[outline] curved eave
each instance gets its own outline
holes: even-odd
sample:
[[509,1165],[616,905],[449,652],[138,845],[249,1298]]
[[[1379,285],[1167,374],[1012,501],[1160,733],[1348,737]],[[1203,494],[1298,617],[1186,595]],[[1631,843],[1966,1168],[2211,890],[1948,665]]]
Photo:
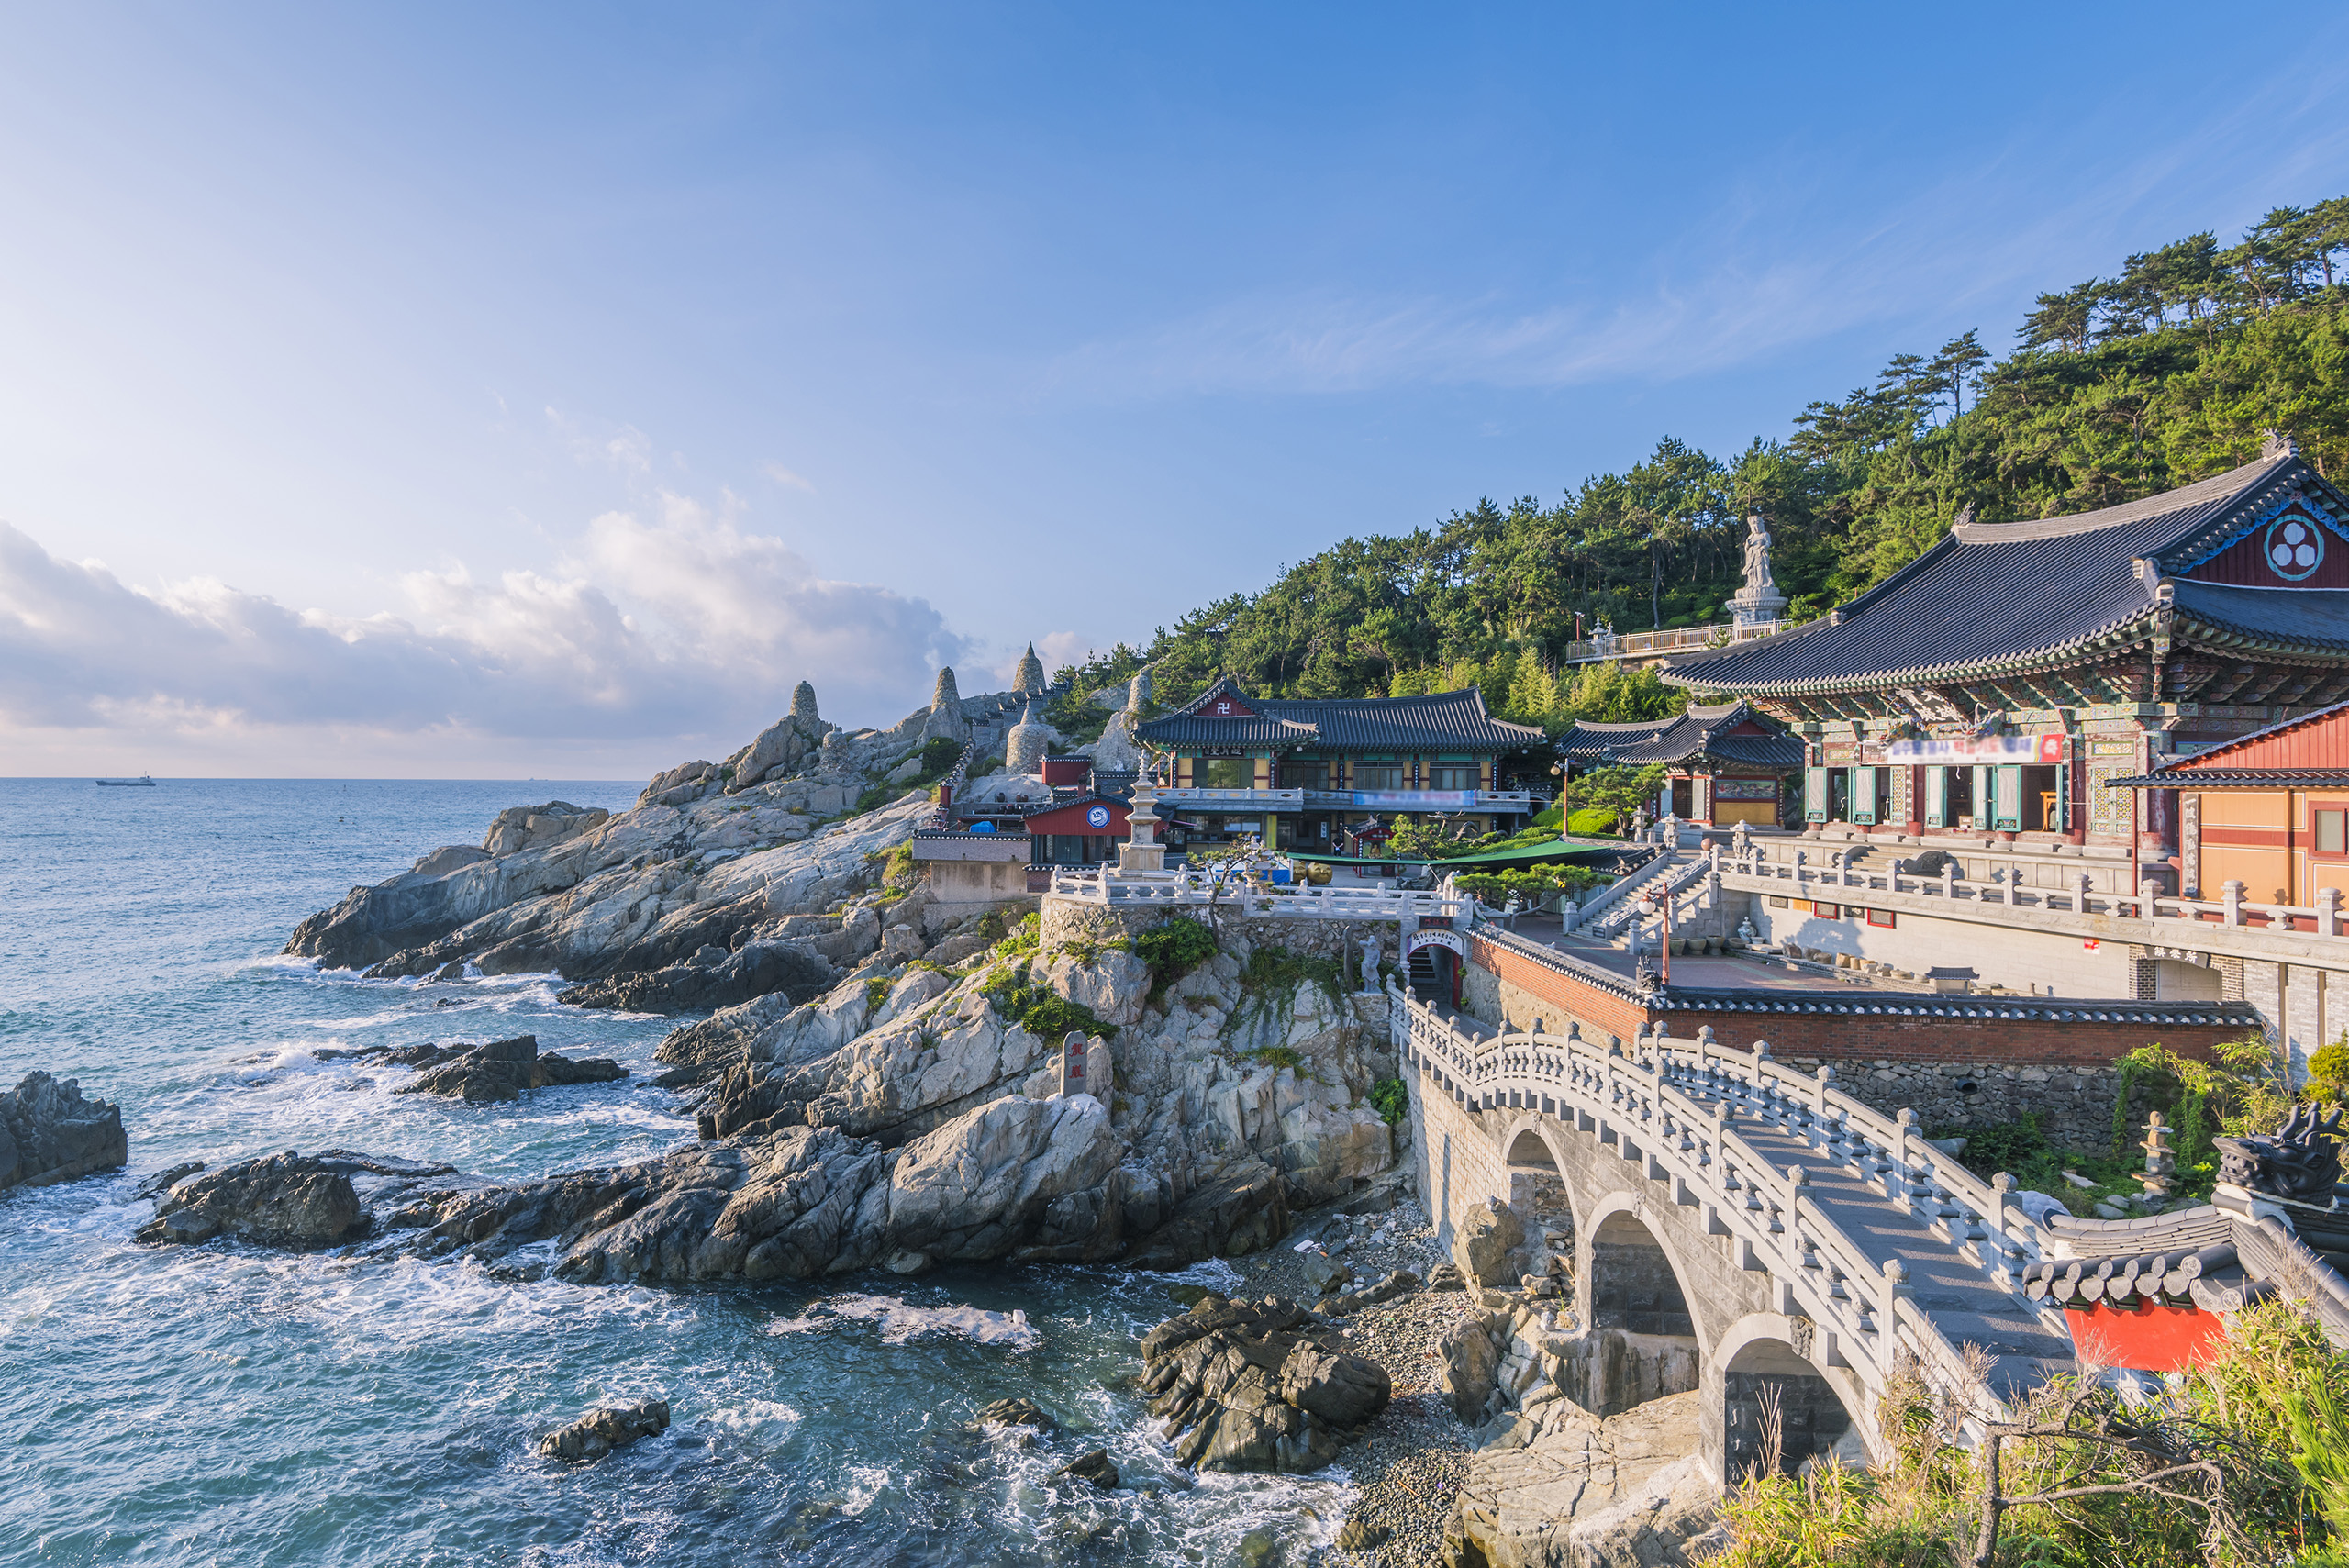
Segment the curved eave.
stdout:
[[1667,683],[1698,690],[1725,692],[1752,696],[1798,696],[1853,691],[1870,691],[2039,673],[2077,662],[2081,658],[2143,640],[2152,627],[2154,606],[2149,605],[2117,621],[2069,641],[2010,656],[1941,665],[1785,682],[1733,683],[1699,681],[1666,666],[1661,675]]
[[2253,652],[2289,661],[2322,662],[2323,654],[2349,654],[2349,639],[2301,637],[2286,641],[2269,635],[2250,631],[2214,618],[2181,608],[2177,613],[2176,636],[2186,638],[2202,645],[2235,652]]

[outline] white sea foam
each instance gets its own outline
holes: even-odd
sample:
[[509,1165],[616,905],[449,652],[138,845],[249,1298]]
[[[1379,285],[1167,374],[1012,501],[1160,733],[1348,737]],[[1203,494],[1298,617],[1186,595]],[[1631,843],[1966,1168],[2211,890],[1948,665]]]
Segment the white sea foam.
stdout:
[[803,1419],[799,1411],[787,1405],[775,1401],[754,1399],[740,1405],[722,1407],[702,1418],[707,1424],[721,1429],[736,1438],[760,1447],[774,1447],[787,1440]]
[[912,1306],[896,1297],[846,1293],[812,1302],[798,1318],[774,1319],[766,1328],[770,1335],[785,1335],[834,1328],[849,1322],[878,1323],[884,1344],[900,1344],[930,1333],[956,1334],[980,1343],[1031,1350],[1041,1343],[1041,1336],[1020,1309],[998,1314],[965,1305],[929,1307]]

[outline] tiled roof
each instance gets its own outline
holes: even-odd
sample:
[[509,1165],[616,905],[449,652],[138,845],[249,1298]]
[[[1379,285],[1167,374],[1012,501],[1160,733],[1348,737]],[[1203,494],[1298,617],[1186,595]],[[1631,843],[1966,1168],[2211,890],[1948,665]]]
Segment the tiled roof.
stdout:
[[2152,787],[2194,789],[2250,788],[2303,789],[2319,788],[2349,788],[2349,768],[2327,769],[2227,769],[2188,770],[2175,764],[2149,773],[2109,781],[2109,787]]
[[[1225,676],[1180,711],[1137,727],[1137,738],[1161,747],[1194,744],[1310,746],[1321,751],[1501,752],[1542,746],[1546,739],[1541,728],[1492,719],[1477,689],[1394,698],[1270,699],[1252,697]],[[1203,717],[1198,710],[1218,695],[1230,695],[1256,712],[1252,718]]]
[[[1640,765],[1679,762],[1701,755],[1722,761],[1772,768],[1802,767],[1806,751],[1800,739],[1779,731],[1742,701],[1707,706],[1692,706],[1682,714],[1663,719],[1628,723],[1578,722],[1555,742],[1560,750],[1577,760]],[[1725,733],[1748,722],[1759,723],[1774,731],[1766,735],[1733,735]]]
[[[1786,694],[1960,679],[2020,663],[2059,662],[2108,638],[2135,638],[2157,608],[2153,577],[2185,568],[2297,484],[2338,517],[2349,502],[2288,450],[2158,496],[2069,517],[2009,524],[1962,524],[1923,555],[1821,621],[1778,635],[1665,662],[1666,680],[1704,690]],[[2256,644],[2349,651],[2349,590],[2272,590],[2174,580],[2179,632]],[[2137,561],[2155,563],[2142,577]]]

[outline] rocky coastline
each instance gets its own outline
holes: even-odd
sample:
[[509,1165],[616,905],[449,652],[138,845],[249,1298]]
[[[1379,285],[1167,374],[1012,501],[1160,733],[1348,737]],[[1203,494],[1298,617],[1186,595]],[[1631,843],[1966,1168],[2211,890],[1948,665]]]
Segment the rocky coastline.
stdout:
[[[1564,1512],[1597,1531],[1592,1516],[1674,1483],[1639,1457],[1666,1442],[1588,1411],[1530,1407],[1527,1358],[1551,1368],[1588,1351],[1558,1315],[1555,1240],[1499,1210],[1443,1256],[1408,1187],[1408,1126],[1374,1109],[1372,1088],[1399,1076],[1383,995],[1351,993],[1328,962],[1273,947],[1237,922],[1156,965],[1126,939],[937,907],[898,849],[930,811],[922,794],[890,799],[945,753],[975,755],[987,735],[946,676],[935,704],[889,730],[844,733],[816,717],[813,695],[726,762],[671,769],[618,815],[551,804],[501,813],[478,846],[452,846],[302,922],[286,951],[383,978],[555,971],[571,1005],[686,1014],[658,1048],[659,1084],[688,1098],[697,1137],[656,1157],[513,1182],[383,1153],[295,1151],[163,1173],[142,1240],[161,1247],[230,1241],[363,1258],[462,1258],[502,1278],[551,1275],[577,1284],[806,1279],[877,1270],[908,1276],[954,1263],[1100,1263],[1166,1271],[1216,1259],[1247,1287],[1205,1297],[1142,1338],[1137,1381],[1179,1463],[1197,1468],[1312,1473],[1342,1457],[1361,1485],[1336,1550],[1354,1563],[1585,1561],[1569,1540],[1526,1536],[1510,1465],[1579,1478]],[[545,1051],[526,1036],[380,1053],[417,1074],[398,1090],[483,1105],[624,1074],[616,1062]],[[589,1458],[643,1423],[596,1412],[549,1451]],[[1704,1513],[1692,1491],[1658,1534],[1667,1562]],[[1087,1453],[1064,1467],[1067,1479],[1114,1489],[1116,1466]]]

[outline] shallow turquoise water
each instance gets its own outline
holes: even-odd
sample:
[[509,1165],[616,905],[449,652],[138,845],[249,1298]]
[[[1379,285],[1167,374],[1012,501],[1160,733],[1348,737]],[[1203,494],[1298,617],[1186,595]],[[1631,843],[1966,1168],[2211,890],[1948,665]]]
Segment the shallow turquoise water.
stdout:
[[[565,1009],[540,976],[439,985],[365,982],[274,956],[299,918],[442,843],[476,841],[498,808],[555,798],[622,808],[635,784],[210,781],[121,791],[44,779],[0,782],[0,1084],[42,1067],[122,1105],[132,1144],[128,1173],[0,1196],[0,1562],[269,1564],[1132,1563],[1304,1562],[1343,1516],[1343,1478],[1193,1480],[1174,1469],[1130,1391],[1133,1335],[1174,1308],[1169,1278],[1105,1270],[1008,1269],[754,1286],[623,1288],[496,1281],[462,1263],[361,1262],[236,1248],[146,1249],[130,1238],[152,1209],[132,1195],[140,1178],[178,1162],[332,1145],[445,1161],[511,1176],[645,1155],[691,1139],[691,1121],[674,1097],[641,1081],[541,1093],[521,1106],[471,1107],[389,1092],[406,1073],[317,1060],[316,1049],[535,1033],[545,1046],[615,1056],[640,1073],[671,1021]],[[672,1430],[592,1465],[567,1467],[531,1453],[534,1436],[599,1400],[659,1393],[672,1400]],[[1030,1450],[960,1430],[977,1404],[1017,1394],[1043,1402],[1074,1429]],[[1108,1447],[1130,1485],[1107,1496],[1046,1482],[1048,1470],[1088,1446]]]

